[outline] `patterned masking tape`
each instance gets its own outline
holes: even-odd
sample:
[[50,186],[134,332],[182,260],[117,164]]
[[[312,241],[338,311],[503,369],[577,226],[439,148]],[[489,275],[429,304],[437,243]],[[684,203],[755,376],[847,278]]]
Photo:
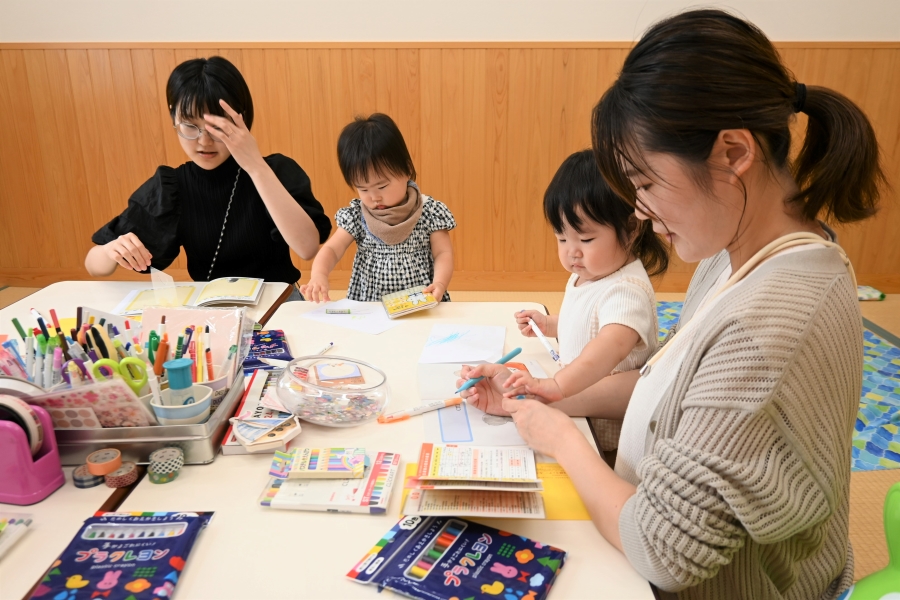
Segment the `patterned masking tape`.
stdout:
[[88,471],[92,474],[100,476],[104,476],[113,472],[120,468],[123,464],[121,454],[117,449],[107,448],[91,453],[86,460],[86,464]]
[[12,420],[21,426],[24,430],[29,444],[29,448],[32,456],[36,455],[42,446],[44,437],[43,426],[36,412],[32,409],[30,405],[16,397],[5,395],[0,395],[0,406],[13,416]]
[[82,465],[73,470],[73,477],[74,485],[79,488],[91,488],[100,485],[104,483],[104,477],[91,474],[88,470],[86,465]]
[[175,473],[183,467],[184,463],[184,455],[182,449],[175,447],[170,447],[157,450],[150,454],[149,461],[148,470],[160,474],[166,474]]
[[120,488],[125,487],[135,482],[138,477],[138,472],[136,464],[132,462],[124,462],[119,468],[105,476],[106,485],[111,488]]
[[158,473],[148,469],[147,473],[151,483],[158,484],[164,484],[172,481],[177,478],[179,472],[177,471],[170,473]]

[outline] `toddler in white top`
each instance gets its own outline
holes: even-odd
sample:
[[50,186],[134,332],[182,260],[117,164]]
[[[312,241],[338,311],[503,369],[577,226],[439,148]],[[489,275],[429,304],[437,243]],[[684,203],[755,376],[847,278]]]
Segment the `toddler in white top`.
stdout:
[[[514,316],[524,336],[534,336],[529,318],[549,337],[559,337],[561,370],[551,379],[536,379],[521,371],[513,373],[505,383],[508,398],[528,392],[551,402],[575,395],[613,373],[640,368],[657,348],[658,325],[655,296],[647,271],[657,274],[667,267],[667,252],[650,227],[650,221],[638,221],[630,207],[610,190],[601,175],[591,151],[586,150],[572,155],[563,162],[544,195],[544,212],[557,237],[560,263],[572,274],[568,281],[560,314],[547,316],[537,311],[520,311]],[[595,427],[602,449],[611,450],[617,447],[621,421],[595,420]]]

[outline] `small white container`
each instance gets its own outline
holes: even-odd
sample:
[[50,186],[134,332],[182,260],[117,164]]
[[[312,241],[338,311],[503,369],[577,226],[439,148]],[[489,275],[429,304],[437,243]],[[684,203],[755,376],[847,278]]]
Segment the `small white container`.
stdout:
[[[148,400],[154,414],[161,425],[189,425],[203,423],[209,418],[210,414],[212,390],[207,387],[199,385],[193,385],[193,391],[196,402],[192,404],[180,406],[171,406],[154,402],[151,395]],[[165,403],[170,392],[168,389],[161,392],[163,403]]]

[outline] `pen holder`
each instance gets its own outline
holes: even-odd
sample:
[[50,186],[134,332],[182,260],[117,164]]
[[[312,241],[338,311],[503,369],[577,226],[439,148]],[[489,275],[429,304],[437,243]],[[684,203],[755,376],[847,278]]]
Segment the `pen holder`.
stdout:
[[212,390],[211,405],[211,413],[216,410],[229,390],[228,383],[228,375],[224,375],[213,380],[201,382],[197,384],[208,388]]
[[43,443],[37,454],[32,457],[25,431],[18,424],[8,421],[0,421],[0,502],[18,505],[30,505],[41,501],[64,484],[65,478],[62,468],[52,421],[47,412],[39,406],[31,406],[43,425],[44,437]]

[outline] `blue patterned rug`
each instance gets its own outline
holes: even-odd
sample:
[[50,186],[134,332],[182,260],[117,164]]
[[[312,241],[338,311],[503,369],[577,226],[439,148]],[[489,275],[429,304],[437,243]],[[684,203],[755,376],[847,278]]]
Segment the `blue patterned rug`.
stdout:
[[[864,376],[859,411],[855,427],[852,454],[852,470],[857,471],[881,470],[900,468],[900,348],[867,328],[864,332]],[[658,302],[659,331],[660,341],[664,338],[670,328],[677,322],[682,306],[682,302]]]

